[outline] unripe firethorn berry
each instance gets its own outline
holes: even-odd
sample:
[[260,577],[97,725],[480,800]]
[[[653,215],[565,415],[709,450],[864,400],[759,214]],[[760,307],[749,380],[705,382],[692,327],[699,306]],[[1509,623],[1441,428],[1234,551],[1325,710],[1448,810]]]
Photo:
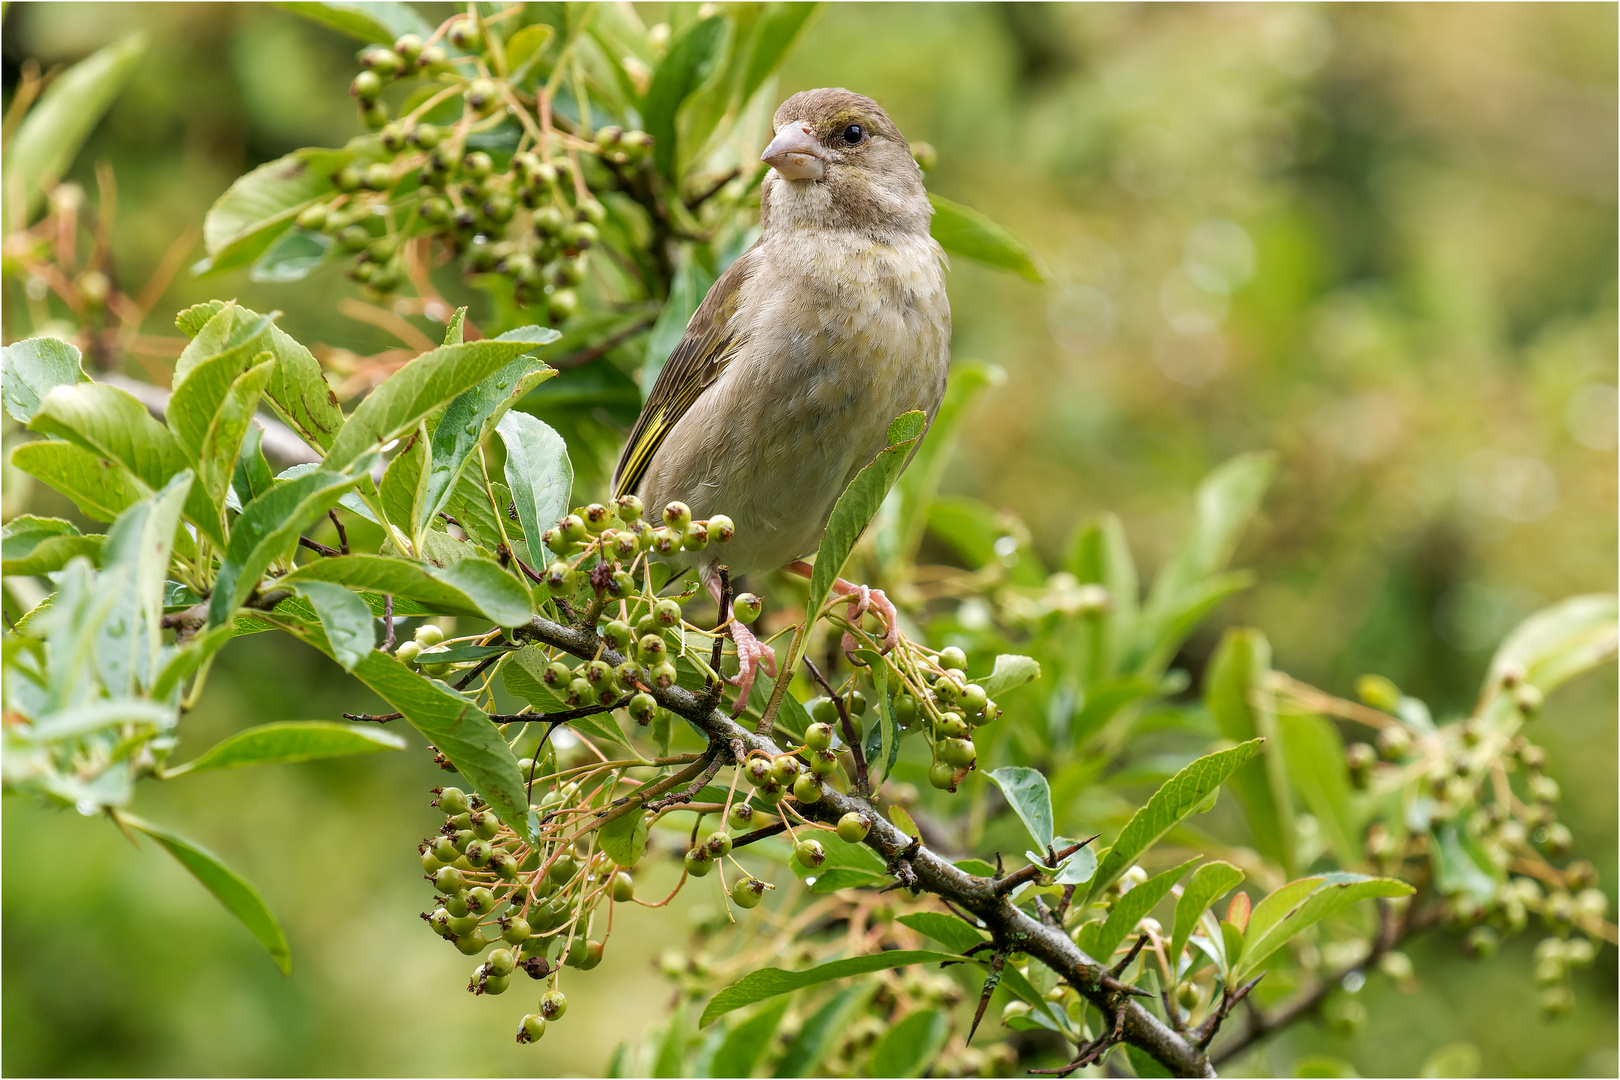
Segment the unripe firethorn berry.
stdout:
[[746,624],[750,624],[757,620],[762,611],[763,603],[757,595],[745,592],[737,595],[733,600],[732,609],[733,615],[737,621]]
[[637,694],[632,698],[628,708],[631,717],[637,724],[644,725],[650,723],[656,713],[657,707],[656,700],[649,694],[643,692]]
[[492,847],[487,841],[476,839],[469,843],[466,850],[463,854],[469,864],[476,868],[481,868],[487,865],[494,853]]
[[821,750],[830,749],[834,736],[834,729],[830,724],[823,722],[818,722],[810,725],[806,730],[804,741],[804,745],[812,750]]
[[547,877],[555,884],[560,886],[570,881],[578,871],[578,862],[570,855],[564,854],[556,859],[551,865],[547,872]]
[[754,827],[757,815],[751,806],[743,802],[739,802],[732,805],[727,817],[727,823],[733,829],[739,831],[745,831]]
[[506,920],[501,937],[508,943],[514,945],[520,945],[531,937],[531,928],[527,920],[520,916],[513,915]]
[[520,1043],[528,1043],[537,1042],[544,1036],[547,1024],[546,1020],[538,1014],[528,1014],[522,1018],[516,1039]]
[[825,852],[820,842],[814,839],[806,839],[799,842],[795,848],[795,858],[800,864],[808,869],[815,869],[825,862]]
[[711,855],[718,858],[728,855],[731,851],[733,842],[729,833],[723,830],[717,830],[707,837],[704,845]]
[[490,840],[499,833],[500,823],[498,818],[492,811],[481,810],[469,814],[469,824],[476,837],[482,840]]
[[836,703],[829,697],[817,697],[807,704],[807,710],[814,721],[829,726],[837,723],[841,718]]
[[952,646],[941,651],[938,657],[939,666],[943,669],[965,669],[967,662],[965,654],[960,648]]
[[430,846],[430,853],[442,863],[453,863],[461,854],[456,848],[451,838],[442,834],[434,838]]
[[560,1019],[566,1013],[568,1004],[566,996],[562,991],[554,989],[548,991],[541,996],[539,1003],[539,1010],[542,1016],[548,1021],[554,1021]]
[[849,843],[861,843],[866,837],[870,828],[870,823],[865,815],[857,811],[852,811],[842,816],[837,825],[837,832],[840,838]]
[[735,526],[732,520],[728,516],[718,514],[710,517],[707,522],[709,538],[719,543],[727,543],[735,537]]
[[755,756],[747,759],[744,771],[746,776],[750,783],[757,787],[763,786],[770,781],[772,768],[770,759],[760,756]]
[[799,775],[795,780],[792,788],[795,799],[800,803],[808,805],[819,801],[822,796],[822,786],[820,780],[814,773],[807,772]]
[[957,769],[967,768],[976,761],[976,749],[973,743],[966,739],[955,738],[943,740],[939,745],[939,754],[941,759]]
[[676,627],[682,622],[682,610],[678,602],[671,598],[665,598],[658,601],[654,609],[653,615],[656,624],[663,627]]
[[634,898],[634,882],[630,874],[620,871],[613,876],[611,887],[611,897],[616,902],[627,902]]
[[475,955],[483,950],[487,943],[476,933],[463,936],[457,936],[454,941],[458,949],[466,955]]
[[771,760],[770,779],[777,785],[783,788],[790,787],[800,773],[798,761],[788,756],[784,755]]
[[954,790],[955,782],[954,778],[956,770],[943,761],[936,761],[929,767],[928,778],[930,785],[937,789],[944,790]]
[[482,885],[469,890],[467,901],[469,910],[479,915],[487,914],[494,909],[496,902],[492,890]]
[[689,849],[684,858],[685,871],[692,877],[700,878],[706,876],[713,869],[714,861],[713,857],[705,846],[700,845]]
[[733,885],[730,893],[732,901],[744,909],[751,909],[758,906],[762,899],[767,888],[766,883],[753,878],[743,878],[736,881]]
[[451,44],[461,50],[470,51],[480,47],[482,43],[482,36],[478,25],[469,17],[464,16],[452,23],[446,35]]
[[487,973],[499,976],[509,975],[514,969],[516,964],[515,956],[508,950],[503,948],[492,951],[486,961]]
[[382,79],[375,71],[363,70],[355,76],[351,83],[350,94],[363,102],[372,102],[380,95],[382,88]]
[[460,892],[466,887],[465,878],[459,870],[452,866],[445,866],[434,874],[434,885],[440,892],[448,895]]
[[668,527],[677,532],[685,529],[692,519],[691,511],[687,505],[678,501],[672,501],[666,505],[663,511],[663,519]]

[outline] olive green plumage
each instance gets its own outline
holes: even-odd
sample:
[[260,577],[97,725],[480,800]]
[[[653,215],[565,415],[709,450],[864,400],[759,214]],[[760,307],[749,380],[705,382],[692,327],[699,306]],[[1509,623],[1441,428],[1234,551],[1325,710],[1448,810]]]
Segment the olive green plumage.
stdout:
[[906,140],[875,101],[839,88],[796,93],[774,115],[775,139],[765,156],[774,166],[762,184],[762,237],[714,284],[661,372],[615,471],[614,494],[638,493],[651,508],[680,499],[700,518],[723,512],[735,520],[738,538],[722,552],[711,549],[699,557],[710,566],[723,558],[735,573],[778,567],[815,550],[836,499],[855,474],[885,446],[887,425],[899,414],[919,408],[932,420],[944,392],[951,331],[942,251],[929,234],[931,207]]

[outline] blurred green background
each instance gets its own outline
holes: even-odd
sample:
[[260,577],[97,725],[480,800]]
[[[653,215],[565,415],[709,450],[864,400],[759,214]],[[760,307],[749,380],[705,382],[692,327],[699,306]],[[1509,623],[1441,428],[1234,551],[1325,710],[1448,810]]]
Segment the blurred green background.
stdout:
[[[1277,667],[1342,694],[1360,672],[1382,672],[1447,715],[1468,707],[1494,643],[1521,617],[1557,597],[1616,588],[1616,7],[1612,5],[868,5],[825,8],[785,67],[774,93],[839,84],[877,97],[911,140],[938,147],[930,189],[989,213],[1031,243],[1051,272],[1044,287],[961,262],[951,276],[956,354],[1007,369],[959,447],[945,485],[1019,515],[1051,562],[1084,516],[1118,510],[1146,568],[1162,562],[1190,512],[1188,493],[1208,468],[1241,449],[1277,449],[1280,478],[1237,560],[1260,577],[1180,659],[1196,675],[1220,625],[1257,624],[1273,639]],[[203,841],[258,884],[290,933],[296,971],[284,982],[251,940],[180,868],[148,844],[137,851],[105,823],[5,800],[3,1068],[7,1074],[599,1074],[617,1041],[659,1024],[669,991],[648,961],[684,928],[692,905],[632,917],[610,965],[570,986],[575,1006],[538,1051],[511,1042],[516,1005],[463,994],[467,965],[414,922],[425,899],[413,846],[436,822],[423,793],[438,777],[420,753],[206,776],[142,789],[138,811]],[[8,4],[2,45],[7,100],[25,59],[66,64],[137,28],[152,36],[138,72],[81,157],[74,176],[94,191],[94,164],[109,161],[118,177],[117,278],[133,292],[236,175],[302,145],[337,145],[361,130],[345,87],[354,70],[352,43],[269,5]],[[1363,993],[1372,1021],[1359,1038],[1303,1023],[1230,1071],[1291,1075],[1302,1056],[1330,1052],[1370,1075],[1413,1075],[1437,1047],[1470,1042],[1486,1075],[1616,1075],[1616,951],[1578,979],[1575,1016],[1551,1024],[1536,1018],[1526,938],[1484,968],[1462,957],[1454,939],[1437,934],[1414,950],[1420,988],[1408,996],[1374,976]],[[267,634],[227,649],[184,735],[183,757],[252,722],[330,717],[371,704],[317,654]],[[1567,794],[1563,814],[1611,894],[1616,886],[1616,689],[1613,671],[1563,693],[1536,731]],[[367,353],[395,343],[332,309],[353,287],[333,271],[292,287],[180,276],[157,305],[145,332],[170,333],[169,312],[214,295],[285,313],[281,324],[302,340]],[[36,498],[7,471],[6,515]]]

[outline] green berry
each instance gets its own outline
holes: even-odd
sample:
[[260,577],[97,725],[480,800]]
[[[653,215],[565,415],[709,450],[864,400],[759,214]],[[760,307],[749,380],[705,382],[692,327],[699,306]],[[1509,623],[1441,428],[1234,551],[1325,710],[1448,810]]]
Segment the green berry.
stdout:
[[732,901],[744,909],[752,909],[760,904],[767,888],[766,884],[756,879],[748,878],[741,878],[734,883],[730,893]]
[[857,811],[851,811],[842,816],[837,825],[837,832],[840,838],[849,843],[853,844],[862,842],[868,834],[870,827],[870,823],[865,815]]
[[442,141],[442,133],[438,127],[432,124],[420,123],[413,127],[407,137],[409,141],[424,151],[431,151]]
[[733,600],[732,611],[734,617],[739,623],[750,624],[757,620],[762,612],[763,605],[761,600],[757,595],[745,592],[737,595]]
[[447,895],[457,893],[466,888],[466,881],[461,871],[451,866],[447,866],[434,873],[434,883],[438,891]]
[[553,596],[568,596],[573,594],[577,587],[573,568],[565,560],[555,560],[547,568],[545,574],[545,585]]
[[490,155],[482,151],[473,151],[465,156],[462,161],[462,174],[472,180],[479,180],[489,176],[493,168],[493,162]]
[[649,724],[657,712],[657,702],[650,694],[643,692],[635,695],[629,704],[628,710],[631,717],[637,724],[644,725]]
[[812,772],[807,772],[799,775],[795,780],[792,788],[795,799],[802,804],[808,805],[819,801],[822,796],[822,787],[820,779]]
[[716,858],[724,857],[732,851],[732,839],[729,833],[723,830],[717,830],[706,838],[704,846]]
[[772,765],[770,759],[762,756],[751,756],[746,761],[744,768],[744,775],[755,788],[762,787],[771,782]]
[[895,703],[895,717],[897,725],[903,729],[908,729],[916,724],[919,717],[919,708],[915,698],[908,696],[900,696]]
[[543,1017],[537,1014],[528,1014],[523,1017],[515,1040],[520,1043],[529,1043],[538,1042],[545,1034],[547,1023]]
[[482,984],[483,992],[492,995],[498,995],[504,993],[510,986],[510,976],[496,975],[491,974],[484,977]]
[[562,236],[562,241],[566,249],[572,251],[584,251],[592,247],[599,239],[598,229],[588,221],[579,221],[565,226]]
[[446,864],[454,862],[461,854],[456,848],[451,838],[441,834],[435,837],[430,846],[430,853],[441,862]]
[[665,506],[662,516],[665,523],[670,529],[678,532],[683,530],[692,521],[692,515],[688,505],[678,501],[672,501]]
[[970,740],[957,738],[943,740],[939,745],[938,750],[941,759],[956,769],[969,768],[976,760],[976,748]]
[[655,623],[663,627],[676,627],[682,622],[682,610],[678,602],[670,598],[665,598],[658,601],[653,612]]
[[709,540],[707,525],[703,522],[695,521],[688,525],[681,537],[681,545],[683,550],[690,551],[698,551],[706,548]]
[[470,914],[457,916],[453,914],[449,922],[449,928],[453,936],[460,937],[475,936],[480,924],[479,916]]
[[466,955],[475,955],[483,950],[487,944],[477,933],[455,937],[454,941],[458,949]]
[[689,849],[684,858],[685,871],[692,877],[697,878],[705,877],[712,871],[714,864],[714,858],[705,846],[700,845]]
[[577,294],[572,289],[560,289],[551,294],[548,301],[548,312],[551,319],[555,322],[563,322],[570,318],[578,311],[579,303]]
[[431,623],[425,623],[417,628],[414,634],[414,640],[423,648],[430,648],[441,644],[444,639],[443,631],[437,626]]
[[981,714],[988,703],[988,698],[983,687],[977,684],[969,684],[963,688],[958,700],[960,706],[967,712],[973,714]]
[[381,77],[374,71],[364,70],[357,74],[351,83],[350,94],[363,102],[373,102],[380,94],[383,86]]
[[566,1013],[568,1004],[565,994],[560,990],[552,989],[542,995],[539,1002],[539,1010],[542,1016],[548,1021],[560,1020]]
[[[661,636],[653,633],[643,636],[637,644],[637,655],[642,662],[648,664],[656,664],[663,660],[668,650],[668,646]],[[679,617],[679,610],[677,606],[677,620]]]
[[825,852],[820,842],[814,839],[807,839],[799,841],[795,848],[795,858],[803,866],[808,869],[815,869],[825,862]]
[[634,898],[634,882],[632,877],[628,872],[620,871],[613,876],[611,886],[611,897],[616,902],[627,902]]
[[564,854],[556,859],[551,865],[547,872],[547,877],[555,884],[561,886],[570,881],[578,873],[578,862],[570,855]]
[[468,891],[468,902],[469,910],[480,915],[486,914],[494,909],[496,902],[493,892],[489,888],[482,886],[477,886]]
[[493,811],[482,810],[470,814],[469,821],[472,830],[477,837],[482,840],[491,840],[497,835],[500,829],[500,821]]
[[371,237],[369,232],[362,225],[350,225],[339,231],[336,238],[339,246],[346,253],[356,253],[362,250],[369,244]]
[[507,976],[515,969],[516,959],[509,950],[502,948],[492,951],[486,961],[486,967],[488,972],[497,976]]
[[592,941],[587,944],[585,958],[576,966],[583,971],[590,971],[600,964],[604,956],[605,950],[603,944],[598,941]]
[[493,870],[500,879],[507,882],[515,882],[518,878],[520,871],[518,860],[507,852],[498,851],[490,858],[489,869]]
[[820,724],[829,725],[838,723],[841,717],[836,704],[831,698],[823,696],[813,699],[807,706],[807,710],[814,721]]
[[444,860],[437,858],[430,849],[429,851],[425,851],[420,854],[420,862],[423,868],[424,872],[430,875],[434,873],[445,864]]
[[954,790],[956,770],[943,761],[936,761],[930,767],[928,773],[928,781],[934,788],[942,790]]
[[448,938],[454,936],[450,926],[453,916],[442,906],[435,909],[429,916],[427,921],[432,929],[442,937]]
[[967,665],[967,659],[962,649],[952,646],[941,651],[938,657],[939,666],[944,669],[965,669]]
[[466,918],[469,914],[469,909],[466,900],[465,893],[456,893],[446,897],[442,905],[453,918]]
[[857,717],[864,716],[868,708],[867,700],[864,694],[858,690],[853,690],[847,695],[846,705],[852,716]]
[[729,516],[717,514],[710,517],[707,523],[710,538],[719,543],[729,543],[735,536],[735,525]]
[[622,620],[612,620],[604,625],[602,629],[602,636],[613,649],[622,653],[627,649],[633,638],[633,631],[628,623]]
[[967,736],[969,728],[961,714],[954,711],[949,711],[942,714],[933,726],[936,737],[944,739],[959,739]]
[[777,785],[784,788],[791,786],[800,772],[797,760],[791,757],[784,755],[773,760],[771,765],[770,778]]
[[520,945],[530,938],[532,932],[529,923],[521,916],[513,915],[506,920],[501,937],[508,943],[514,945]]
[[810,770],[819,777],[827,777],[838,771],[838,755],[833,751],[829,749],[812,751],[809,761]]
[[492,846],[485,840],[476,839],[469,843],[464,855],[468,863],[476,868],[482,868],[488,864],[494,853]]
[[447,38],[454,47],[466,51],[471,51],[482,46],[482,37],[480,29],[471,17],[463,16],[454,21],[447,32]]
[[804,741],[804,745],[813,750],[825,750],[831,747],[835,732],[831,724],[824,722],[818,722],[810,725],[806,730]]
[[423,41],[418,35],[408,33],[398,38],[393,46],[393,51],[406,61],[414,63],[421,54],[423,49]]
[[424,48],[416,62],[418,69],[422,71],[430,71],[443,68],[448,64],[449,59],[447,51],[441,46],[433,45]]
[[751,830],[754,826],[757,815],[751,806],[744,802],[738,802],[733,804],[727,816],[727,823],[730,828],[739,832]]
[[327,216],[327,205],[320,203],[315,203],[305,208],[297,217],[297,223],[299,227],[308,231],[321,231],[326,224]]
[[676,683],[678,674],[673,663],[666,661],[653,666],[649,673],[655,685],[662,689],[668,689]]

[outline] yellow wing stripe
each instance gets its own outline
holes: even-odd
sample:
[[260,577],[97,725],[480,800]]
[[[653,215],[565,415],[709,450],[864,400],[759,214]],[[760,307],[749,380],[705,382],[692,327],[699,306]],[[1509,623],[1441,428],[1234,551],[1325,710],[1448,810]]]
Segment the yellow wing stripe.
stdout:
[[614,497],[633,493],[639,485],[654,454],[672,426],[664,423],[664,418],[667,414],[667,406],[660,406],[656,412],[649,416],[638,441],[625,458],[624,466],[619,475]]

